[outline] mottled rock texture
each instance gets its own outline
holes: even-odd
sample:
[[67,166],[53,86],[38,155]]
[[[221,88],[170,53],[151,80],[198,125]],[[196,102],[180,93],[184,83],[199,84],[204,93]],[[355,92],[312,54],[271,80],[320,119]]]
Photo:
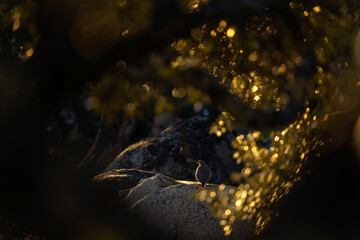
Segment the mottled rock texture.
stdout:
[[96,182],[100,183],[105,184],[114,188],[124,190],[124,189],[128,189],[136,186],[141,179],[148,178],[153,176],[157,174],[148,171],[144,171],[135,169],[115,169],[108,172],[95,176],[93,180]]
[[112,161],[104,171],[105,172],[115,169],[133,168],[146,170],[167,175],[175,179],[186,180],[194,180],[194,175],[197,165],[196,160],[202,160],[208,164],[212,172],[212,176],[209,182],[218,184],[223,183],[229,183],[229,177],[232,171],[239,171],[241,167],[237,166],[232,158],[232,150],[230,144],[233,136],[229,135],[219,138],[213,135],[209,135],[209,130],[211,125],[215,120],[208,117],[194,117],[182,121],[175,126],[167,129],[162,132],[159,137],[145,139],[128,147]]
[[[194,194],[203,188],[197,182],[183,181],[180,182],[161,174],[158,174],[154,176],[140,181],[139,184],[130,191],[125,200],[131,207],[131,211],[142,217],[159,235],[160,239],[187,240],[200,240],[205,239],[210,240],[233,239],[245,240],[245,239],[253,239],[252,222],[236,222],[235,230],[230,236],[226,237],[219,223],[219,220],[214,218],[206,204],[195,199]],[[219,185],[207,185],[206,188],[218,189]]]
[[[194,196],[197,192],[202,190],[200,183],[192,181],[178,181],[164,175],[150,172],[133,169],[120,169],[97,175],[93,180],[96,184],[100,184],[108,190],[112,197],[118,196],[125,201],[129,208],[130,212],[139,217],[157,234],[156,239],[189,240],[198,240],[203,239],[216,240],[229,239],[248,240],[254,238],[254,223],[250,221],[235,221],[234,232],[226,238],[218,220],[214,218],[206,203],[198,201]],[[220,185],[212,184],[207,184],[205,189],[212,189],[217,190]],[[235,188],[230,185],[225,188]]]

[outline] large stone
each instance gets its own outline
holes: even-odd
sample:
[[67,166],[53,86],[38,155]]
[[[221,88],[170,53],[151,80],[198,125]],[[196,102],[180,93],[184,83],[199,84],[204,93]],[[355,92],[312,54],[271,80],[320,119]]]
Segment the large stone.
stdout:
[[110,194],[117,195],[121,198],[125,198],[130,189],[134,187],[138,184],[140,180],[154,176],[156,173],[134,169],[115,169],[108,172],[104,173],[98,175],[93,178],[93,182],[100,185],[104,188],[107,189]]
[[208,164],[212,172],[212,176],[209,182],[219,184],[224,182],[228,184],[227,180],[233,171],[239,171],[241,167],[237,166],[232,158],[232,151],[230,144],[232,137],[226,137],[218,138],[213,135],[209,135],[209,128],[215,119],[208,117],[194,117],[182,121],[178,124],[163,131],[159,137],[146,139],[134,144],[130,146],[115,158],[113,162],[108,165],[104,172],[114,169],[133,168],[151,171],[169,176],[175,179],[188,180],[194,180],[194,173],[197,166],[196,161],[201,159]]
[[135,169],[115,169],[108,172],[100,174],[94,177],[94,181],[97,182],[101,182],[108,185],[114,185],[114,187],[121,189],[126,189],[131,188],[137,185],[140,180],[142,179],[151,177],[155,175],[156,174],[152,172]]
[[[160,239],[187,240],[201,240],[205,239],[210,240],[233,239],[245,240],[253,238],[253,223],[249,222],[236,222],[235,231],[226,238],[219,223],[219,219],[215,219],[212,215],[206,203],[200,202],[194,198],[194,194],[202,189],[199,183],[188,181],[177,181],[161,174],[158,174],[154,176],[140,181],[138,185],[131,190],[125,200],[131,207],[131,211],[142,217],[159,235]],[[206,186],[206,188],[216,190],[220,186],[211,184]],[[227,188],[232,188],[228,185]]]

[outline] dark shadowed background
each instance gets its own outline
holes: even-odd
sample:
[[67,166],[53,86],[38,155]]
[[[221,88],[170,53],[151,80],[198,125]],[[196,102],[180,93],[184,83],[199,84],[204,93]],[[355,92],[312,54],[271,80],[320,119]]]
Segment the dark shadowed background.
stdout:
[[[200,114],[199,104],[212,113],[218,113],[220,105],[240,118],[240,126],[246,129],[275,129],[292,121],[304,107],[296,101],[290,101],[284,111],[263,114],[227,98],[228,92],[217,84],[208,80],[211,74],[201,68],[176,72],[169,67],[177,53],[169,46],[175,41],[190,34],[191,30],[204,24],[217,25],[219,20],[225,18],[230,22],[245,22],[250,16],[268,14],[279,18],[297,42],[303,42],[297,19],[286,11],[290,1],[239,1],[198,1],[201,12],[187,7],[192,1],[145,0],[69,1],[46,0],[42,1],[26,0],[8,1],[0,0],[1,23],[0,32],[0,239],[143,239],[156,238],[156,233],[151,232],[151,226],[145,226],[141,221],[141,216],[131,215],[115,196],[110,195],[103,189],[92,185],[90,181],[94,174],[100,171],[118,154],[129,145],[150,136],[154,117],[165,112],[170,112],[182,119]],[[258,238],[265,239],[357,239],[360,235],[360,205],[360,159],[357,153],[359,147],[354,139],[355,123],[359,116],[359,98],[353,98],[354,104],[350,112],[341,113],[332,124],[328,133],[334,140],[318,156],[316,152],[310,154],[302,179],[276,206],[278,216]],[[311,49],[305,49],[304,65],[299,71],[304,87],[307,83],[306,77],[316,68],[317,61]],[[93,163],[86,158],[95,141],[98,146],[94,151],[95,159]],[[358,7],[354,1],[336,1],[350,9]],[[133,120],[136,129],[129,135],[125,130]],[[181,98],[182,93],[171,89],[186,89],[188,98]],[[302,1],[312,6],[325,1]],[[146,94],[147,87],[155,90],[152,96]],[[349,49],[353,49],[353,42],[349,41]],[[329,12],[335,5],[328,4]],[[101,128],[100,141],[96,142]],[[136,111],[132,103],[137,101]]]

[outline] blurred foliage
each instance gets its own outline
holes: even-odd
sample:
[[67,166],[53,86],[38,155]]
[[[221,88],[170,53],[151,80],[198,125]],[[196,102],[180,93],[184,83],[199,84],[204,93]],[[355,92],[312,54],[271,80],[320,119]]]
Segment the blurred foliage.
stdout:
[[[133,36],[142,32],[149,26],[151,13],[153,4],[153,0],[103,0],[105,1],[93,0],[76,1],[66,0],[61,1],[53,0],[45,1],[46,10],[50,12],[54,15],[58,15],[60,22],[56,23],[61,27],[69,23],[69,37],[74,48],[81,56],[87,59],[94,60],[102,56],[121,40],[127,37]],[[63,19],[62,15],[66,15],[68,19]]]
[[[36,45],[39,40],[40,36],[37,27],[35,23],[34,16],[37,10],[37,3],[32,0],[28,0],[24,1],[0,1],[0,12],[2,28],[6,31],[6,34],[13,54],[18,56],[22,61],[26,61],[33,56]],[[0,45],[0,51],[4,51],[3,50]]]
[[[233,5],[229,1],[189,0],[160,1],[150,0],[105,0],[65,1],[49,0],[39,4],[33,0],[0,1],[0,10],[2,32],[0,52],[4,61],[15,58],[26,64],[36,56],[42,37],[38,26],[41,18],[51,14],[50,28],[55,30],[50,33],[67,40],[75,54],[67,57],[67,80],[74,81],[80,77],[83,84],[81,105],[85,110],[103,116],[104,125],[113,125],[131,118],[150,119],[165,112],[186,116],[200,114],[207,107],[218,107],[222,112],[211,127],[210,133],[220,137],[229,131],[239,133],[232,144],[234,151],[233,157],[237,164],[244,166],[241,171],[232,173],[232,181],[239,186],[236,191],[227,189],[221,184],[217,192],[200,191],[198,198],[209,203],[224,229],[225,234],[230,234],[235,220],[253,220],[256,224],[256,231],[261,232],[274,215],[273,206],[290,191],[295,182],[300,181],[303,167],[309,155],[319,153],[328,143],[323,135],[331,125],[330,120],[336,115],[354,110],[359,105],[359,94],[360,38],[359,32],[360,4],[357,0],[315,1],[257,1],[257,8],[240,16],[232,14],[220,14],[225,8],[230,12]],[[295,112],[291,121],[266,127],[257,125],[249,129],[243,129],[244,121],[250,121],[254,112],[258,114],[282,113],[287,116]],[[175,17],[186,15],[182,19],[186,24],[165,14],[163,20],[155,15],[162,5],[174,3],[177,10]],[[239,120],[234,112],[225,112],[226,104],[242,111],[243,118]],[[217,105],[216,96],[220,98],[231,96],[235,101]],[[90,73],[82,75],[72,68],[72,56],[77,58],[79,71]],[[5,84],[8,72],[0,65],[1,83]],[[54,69],[62,68],[63,60],[57,60]],[[168,17],[174,25],[175,30],[169,29]],[[46,56],[46,48],[39,52]],[[264,122],[274,120],[269,118],[263,118]],[[80,135],[74,134],[74,138],[81,139]],[[4,56],[10,48],[10,56]],[[338,136],[330,136],[331,141]]]
[[[211,27],[206,25],[191,30],[191,39],[184,40],[180,39],[172,45],[181,55],[171,64],[182,69],[195,68],[202,67],[208,70],[215,78],[219,78],[224,85],[229,88],[232,94],[236,94],[242,101],[249,104],[254,108],[266,109],[271,108],[279,109],[285,106],[289,103],[289,97],[285,90],[296,92],[299,88],[298,83],[294,77],[297,66],[302,65],[303,61],[300,57],[299,49],[295,48],[296,43],[289,34],[276,34],[283,29],[276,29],[270,17],[261,17],[253,16],[244,28],[236,28],[231,26],[224,20],[219,21],[218,26]],[[280,53],[285,50],[286,55]]]
[[[352,47],[359,25],[359,5],[351,6],[340,0],[336,6],[322,1],[303,2],[291,1],[288,9],[296,16],[303,38],[295,39],[284,19],[280,20],[275,16],[251,17],[244,26],[230,25],[224,20],[220,20],[219,25],[209,29],[205,24],[201,29],[196,29],[197,34],[190,40],[180,40],[174,45],[182,56],[176,59],[176,65],[190,67],[202,67],[208,70],[228,88],[230,93],[234,94],[251,107],[263,109],[274,108],[278,111],[289,103],[289,98],[293,98],[303,87],[299,69],[306,61],[306,55],[310,49],[314,54],[316,65],[306,86],[306,93],[303,99],[303,111],[298,112],[296,120],[283,128],[266,131],[251,131],[244,135],[239,135],[233,143],[235,151],[233,156],[238,164],[244,164],[243,170],[232,177],[240,183],[237,191],[225,190],[225,186],[220,186],[217,193],[204,190],[199,194],[200,200],[209,202],[218,218],[223,218],[220,222],[226,234],[231,233],[233,223],[238,219],[247,220],[256,219],[256,232],[261,232],[274,214],[272,206],[290,191],[294,183],[300,180],[301,170],[310,152],[317,152],[324,144],[322,133],[328,128],[328,119],[341,111],[352,110],[358,103],[359,83],[357,77],[356,63],[353,62]],[[231,119],[219,119],[214,125],[211,132],[219,136],[226,132],[225,122]],[[192,63],[186,65],[188,60]]]
[[180,5],[185,13],[191,13],[195,12],[200,11],[201,8],[209,3],[212,0],[178,0],[180,4]]

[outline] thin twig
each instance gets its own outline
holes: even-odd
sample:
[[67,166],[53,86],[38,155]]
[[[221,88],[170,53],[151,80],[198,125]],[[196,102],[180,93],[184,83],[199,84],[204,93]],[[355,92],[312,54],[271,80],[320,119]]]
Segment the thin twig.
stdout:
[[89,158],[93,152],[99,140],[102,130],[102,126],[104,114],[104,112],[101,113],[101,117],[100,119],[101,125],[97,132],[97,134],[93,143],[90,149],[87,154],[78,165],[77,167],[79,168],[82,167]]

